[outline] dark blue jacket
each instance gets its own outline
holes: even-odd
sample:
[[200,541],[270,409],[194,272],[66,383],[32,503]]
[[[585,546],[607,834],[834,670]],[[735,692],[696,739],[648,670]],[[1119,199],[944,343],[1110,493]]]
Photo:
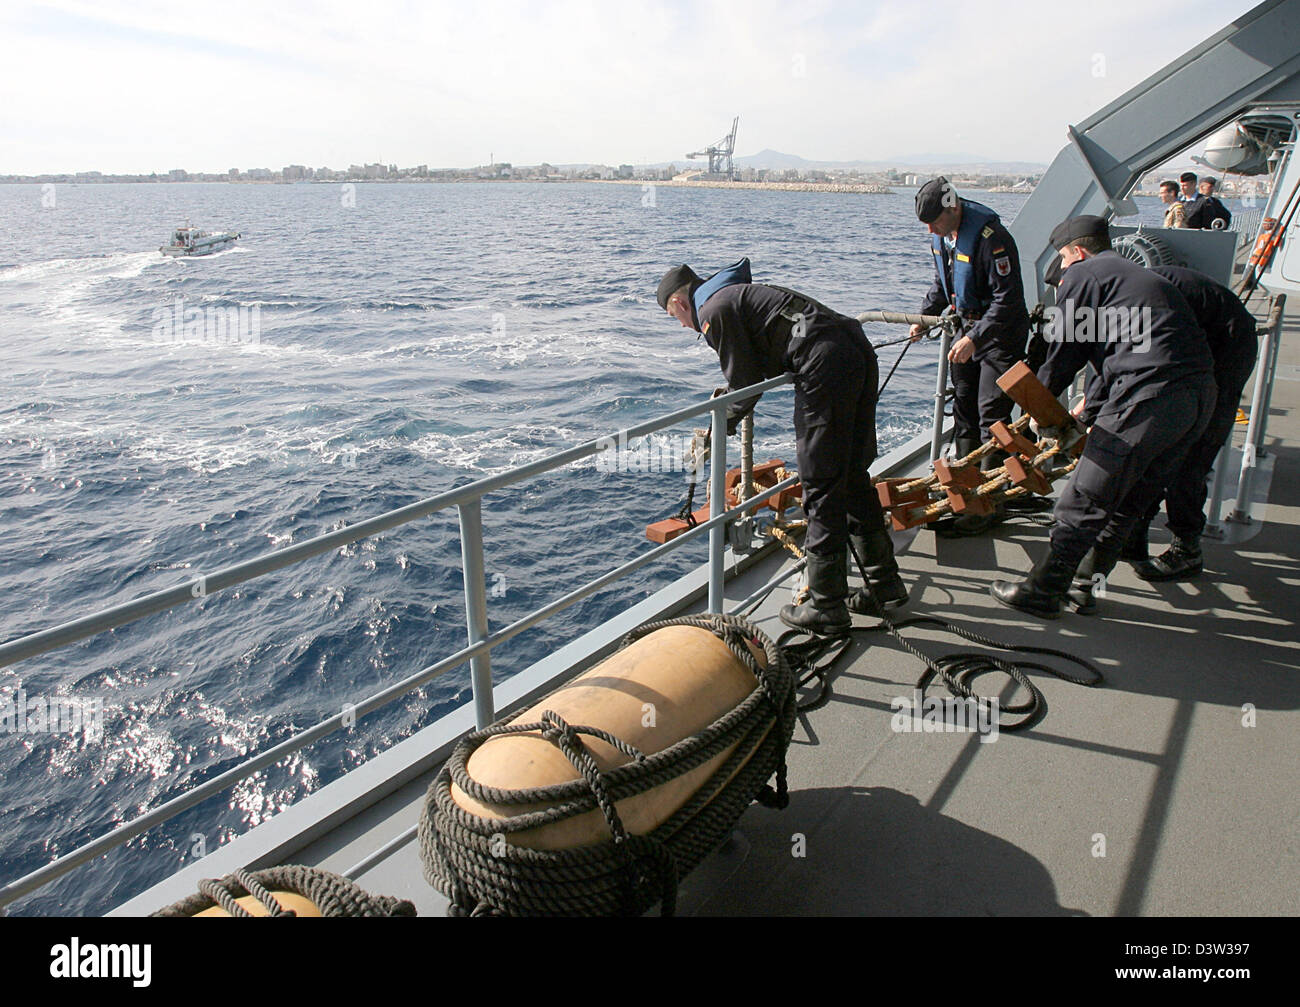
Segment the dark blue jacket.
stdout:
[[962,219],[958,232],[957,246],[951,253],[940,236],[932,236],[931,250],[935,260],[935,278],[922,306],[922,314],[937,314],[954,302],[963,315],[980,315],[966,331],[975,343],[975,359],[979,359],[995,345],[1018,355],[1024,353],[1029,329],[1018,252],[1014,240],[993,210],[971,200],[961,199]]

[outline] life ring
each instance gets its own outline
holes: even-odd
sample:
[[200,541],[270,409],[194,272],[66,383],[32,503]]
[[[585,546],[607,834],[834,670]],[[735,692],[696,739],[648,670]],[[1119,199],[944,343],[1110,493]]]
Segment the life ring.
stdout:
[[1249,259],[1249,265],[1259,266],[1269,254],[1269,249],[1276,226],[1278,222],[1276,218],[1264,218],[1261,223],[1260,231]]

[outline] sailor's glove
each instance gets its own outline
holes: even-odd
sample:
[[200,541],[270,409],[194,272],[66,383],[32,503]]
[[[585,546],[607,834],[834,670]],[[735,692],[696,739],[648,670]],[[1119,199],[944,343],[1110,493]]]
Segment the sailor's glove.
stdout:
[[1086,430],[1080,421],[1072,416],[1067,424],[1056,426],[1039,425],[1034,419],[1030,423],[1030,430],[1045,450],[1051,447],[1060,445],[1061,450],[1067,452],[1086,435]]
[[737,415],[735,416],[728,416],[726,424],[726,432],[728,436],[733,436],[737,434],[740,425],[744,416]]

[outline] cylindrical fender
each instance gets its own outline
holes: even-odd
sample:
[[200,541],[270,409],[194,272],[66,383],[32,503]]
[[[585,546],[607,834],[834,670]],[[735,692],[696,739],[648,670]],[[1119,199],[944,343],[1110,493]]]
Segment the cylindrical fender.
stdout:
[[[760,685],[756,678],[716,635],[701,627],[678,625],[661,628],[626,647],[512,719],[512,723],[539,723],[545,710],[556,712],[570,725],[600,728],[649,757],[704,729],[736,707]],[[475,782],[485,787],[519,790],[569,783],[579,774],[561,750],[537,731],[489,738],[468,759],[466,770]],[[706,762],[643,793],[618,801],[615,807],[629,834],[645,834],[660,825],[690,799],[736,748],[732,745]],[[507,834],[510,844],[541,850],[557,850],[609,841],[610,830],[599,808],[549,825]],[[453,784],[452,799],[467,811],[485,818],[506,818],[545,808],[548,804],[498,805],[477,801]],[[630,761],[630,757],[601,740],[583,734],[581,738],[603,773]],[[750,642],[749,647],[761,667],[766,667],[765,655]]]

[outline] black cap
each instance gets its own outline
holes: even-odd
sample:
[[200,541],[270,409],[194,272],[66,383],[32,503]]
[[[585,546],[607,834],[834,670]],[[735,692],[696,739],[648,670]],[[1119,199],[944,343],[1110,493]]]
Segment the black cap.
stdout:
[[1194,173],[1189,171],[1180,175],[1180,181],[1183,182],[1189,181],[1194,183],[1197,182],[1197,175]]
[[1044,283],[1050,286],[1055,287],[1059,285],[1064,269],[1060,256],[1056,255],[1052,259],[1047,268],[1044,275]]
[[657,300],[660,307],[666,310],[668,301],[675,292],[686,284],[696,285],[703,281],[688,265],[682,264],[671,269],[666,272],[660,282],[657,293]]
[[940,176],[926,182],[918,191],[915,198],[917,218],[923,223],[929,224],[936,220],[946,206],[955,206],[957,198],[956,193],[951,184],[945,177]]
[[1057,226],[1051,233],[1049,240],[1051,247],[1059,251],[1076,239],[1086,237],[1101,237],[1109,239],[1109,231],[1106,219],[1095,215],[1081,215],[1069,219]]

